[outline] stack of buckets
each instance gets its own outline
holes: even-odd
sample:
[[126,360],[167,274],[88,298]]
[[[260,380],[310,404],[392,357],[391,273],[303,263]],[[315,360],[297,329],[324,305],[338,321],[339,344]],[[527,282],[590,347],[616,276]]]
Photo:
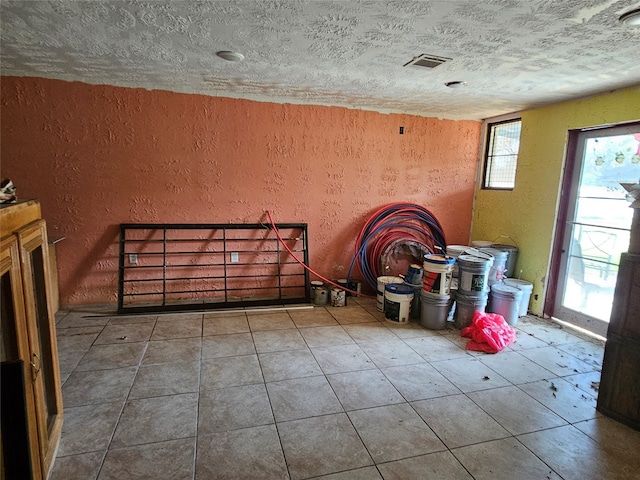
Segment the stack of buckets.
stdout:
[[410,318],[419,319],[421,325],[427,328],[436,330],[445,328],[452,311],[451,304],[455,301],[454,325],[461,329],[470,325],[476,312],[486,311],[502,315],[509,325],[515,325],[519,316],[526,315],[533,285],[524,281],[506,277],[509,267],[513,268],[513,264],[509,265],[513,252],[503,249],[488,247],[474,248],[463,246],[450,246],[446,254],[425,254],[422,268],[416,264],[412,264],[404,278],[393,276],[378,277],[377,302],[378,310],[383,311],[386,319],[394,323],[408,323]]
[[461,329],[471,325],[475,312],[484,312],[487,304],[489,291],[489,280],[491,269],[494,263],[494,259],[491,255],[477,251],[478,250],[468,249],[474,254],[466,253],[460,254],[457,259],[458,267],[458,284],[455,296],[456,307],[454,317],[454,325]]
[[421,325],[427,328],[436,330],[445,328],[451,306],[451,288],[453,271],[456,260],[454,257],[441,254],[425,254],[424,259],[423,289],[420,292],[420,321]]

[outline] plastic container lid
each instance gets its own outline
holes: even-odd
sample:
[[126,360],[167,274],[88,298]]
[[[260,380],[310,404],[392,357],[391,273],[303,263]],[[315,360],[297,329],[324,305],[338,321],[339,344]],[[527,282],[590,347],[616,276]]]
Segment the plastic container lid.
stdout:
[[458,261],[459,263],[471,266],[483,267],[494,260],[491,257],[491,259],[468,254],[458,256]]
[[431,263],[447,265],[455,263],[456,259],[450,256],[441,254],[424,254],[424,261]]
[[465,251],[472,247],[461,245],[447,245],[446,249],[448,255],[452,255],[456,256],[465,253]]
[[403,295],[414,294],[414,287],[410,285],[406,284],[398,283],[390,283],[385,285],[385,291],[396,294]]
[[503,283],[494,283],[491,287],[491,294],[505,297],[509,297],[515,299],[521,298],[522,294],[522,291],[516,287],[510,286]]
[[517,288],[526,290],[529,289],[533,289],[533,284],[529,282],[520,279],[510,278],[506,278],[508,279],[504,279],[504,284],[510,286],[516,287]]

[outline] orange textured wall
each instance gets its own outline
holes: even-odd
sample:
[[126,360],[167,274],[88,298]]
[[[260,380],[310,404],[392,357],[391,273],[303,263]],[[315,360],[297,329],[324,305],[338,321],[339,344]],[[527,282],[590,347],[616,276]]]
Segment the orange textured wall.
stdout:
[[256,223],[264,220],[264,210],[270,210],[277,222],[308,222],[310,263],[317,272],[332,278],[344,277],[353,255],[355,236],[371,213],[390,202],[407,201],[421,204],[433,212],[443,225],[449,243],[465,243],[469,240],[480,122],[455,121],[327,107],[280,104],[77,83],[34,78],[1,77],[1,173],[16,184],[19,198],[39,198],[50,236],[66,236],[57,249],[62,304],[107,303],[116,302],[119,223]]

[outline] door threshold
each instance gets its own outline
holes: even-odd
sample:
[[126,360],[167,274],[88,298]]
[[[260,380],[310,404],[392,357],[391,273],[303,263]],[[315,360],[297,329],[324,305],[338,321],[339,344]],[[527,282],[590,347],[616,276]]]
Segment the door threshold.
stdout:
[[606,342],[606,338],[596,333],[576,325],[562,320],[556,317],[552,317],[548,318],[548,319],[560,325],[565,328],[568,328],[594,339],[597,340]]

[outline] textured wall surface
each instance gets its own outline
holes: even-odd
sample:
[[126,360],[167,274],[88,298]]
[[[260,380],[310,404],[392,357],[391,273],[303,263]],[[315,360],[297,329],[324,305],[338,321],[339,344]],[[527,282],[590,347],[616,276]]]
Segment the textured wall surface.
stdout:
[[333,107],[301,106],[84,84],[32,78],[3,77],[1,87],[1,176],[12,178],[20,198],[39,198],[50,235],[67,237],[57,247],[62,304],[104,303],[116,301],[119,223],[255,223],[265,220],[264,210],[270,210],[277,222],[308,222],[310,265],[320,273],[333,278],[343,277],[352,258],[355,236],[374,210],[393,201],[411,201],[429,208],[442,223],[449,243],[466,243],[469,237],[480,124],[474,121],[453,121],[405,115],[390,115]]
[[[2,45],[0,56],[4,75],[37,77],[218,96],[221,91],[227,96],[270,102],[334,106],[453,119],[479,119],[632,85],[640,78],[640,51],[635,28],[622,25],[616,19],[636,2],[625,0],[322,0],[246,0],[190,1],[163,0],[93,1],[62,0],[14,1],[1,1]],[[433,69],[405,65],[423,53],[452,59]],[[217,57],[215,52],[232,49],[245,54],[245,62],[229,63]],[[453,90],[444,85],[451,81],[466,81],[466,88]]]
[[[517,272],[522,271],[522,278],[534,284],[533,297],[529,308],[536,314],[542,314],[546,285],[546,277],[549,270],[556,217],[556,211],[560,194],[563,168],[569,130],[630,121],[640,119],[640,88],[636,87],[577,101],[567,102],[522,113],[522,132],[514,191],[478,190],[476,198],[473,222],[472,239],[482,239],[493,240],[500,235],[508,235],[515,239],[520,249]],[[506,239],[500,239],[506,243],[511,243]]]

